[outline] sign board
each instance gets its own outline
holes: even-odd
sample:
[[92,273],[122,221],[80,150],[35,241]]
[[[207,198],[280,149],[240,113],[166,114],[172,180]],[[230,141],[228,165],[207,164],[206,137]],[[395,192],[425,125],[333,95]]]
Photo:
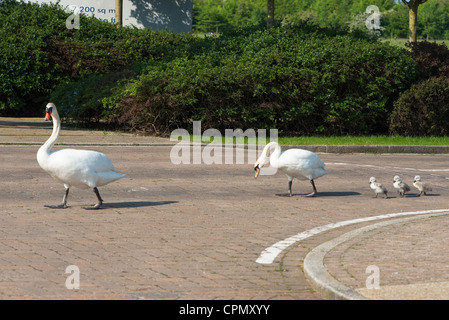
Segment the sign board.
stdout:
[[[135,26],[139,28],[149,28],[153,30],[166,30],[178,33],[186,33],[192,31],[192,14],[193,0],[123,0],[122,17],[123,26]],[[115,0],[31,0],[28,2],[43,3],[58,3],[62,6],[75,13],[80,13],[95,17],[101,20],[115,23]]]

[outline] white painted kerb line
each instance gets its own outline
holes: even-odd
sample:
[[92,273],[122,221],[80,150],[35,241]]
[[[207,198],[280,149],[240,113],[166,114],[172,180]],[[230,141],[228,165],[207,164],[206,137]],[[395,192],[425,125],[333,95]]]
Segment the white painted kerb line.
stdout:
[[376,220],[392,218],[404,216],[435,213],[445,212],[449,211],[449,209],[438,209],[436,210],[428,210],[422,211],[408,212],[394,213],[376,216],[355,219],[334,223],[329,224],[311,229],[280,241],[269,247],[263,251],[256,261],[257,263],[264,264],[271,264],[276,258],[280,253],[288,247],[298,242],[317,234],[333,229],[353,224],[372,221]]

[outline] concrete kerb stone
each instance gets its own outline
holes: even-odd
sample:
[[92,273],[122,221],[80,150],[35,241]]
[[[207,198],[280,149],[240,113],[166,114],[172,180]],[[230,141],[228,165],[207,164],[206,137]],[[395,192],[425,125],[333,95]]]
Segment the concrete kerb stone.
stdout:
[[329,274],[324,264],[324,257],[328,252],[339,245],[364,233],[380,228],[394,224],[408,222],[436,216],[448,215],[449,211],[446,212],[420,215],[411,217],[391,220],[378,223],[350,231],[338,237],[324,243],[318,246],[308,253],[304,261],[304,273],[311,283],[313,287],[323,298],[331,300],[366,300],[367,298],[341,283]]

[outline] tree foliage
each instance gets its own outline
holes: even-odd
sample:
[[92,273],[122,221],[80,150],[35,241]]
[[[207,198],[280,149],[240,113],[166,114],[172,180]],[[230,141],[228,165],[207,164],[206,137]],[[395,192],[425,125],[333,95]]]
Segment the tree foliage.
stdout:
[[[380,10],[381,16],[382,36],[387,37],[399,37],[406,38],[409,34],[409,9],[402,1],[384,0],[275,0],[275,17],[278,23],[293,24],[305,19],[311,20],[322,27],[333,27],[346,28],[354,24],[358,17],[364,14],[366,9],[370,5],[376,5]],[[267,15],[267,0],[194,0],[194,30],[205,32],[221,32],[245,25],[265,25]],[[436,39],[449,39],[449,0],[429,0],[419,6],[420,13],[418,19],[417,38]]]

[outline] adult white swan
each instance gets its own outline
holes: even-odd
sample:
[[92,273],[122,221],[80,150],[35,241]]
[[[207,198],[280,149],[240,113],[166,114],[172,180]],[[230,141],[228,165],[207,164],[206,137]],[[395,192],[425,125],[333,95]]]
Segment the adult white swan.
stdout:
[[311,183],[314,191],[306,196],[315,196],[317,192],[315,185],[314,180],[328,173],[324,168],[326,166],[321,159],[314,153],[307,150],[299,149],[288,149],[281,154],[281,146],[276,142],[271,142],[266,145],[261,155],[254,165],[255,175],[255,179],[259,175],[260,169],[269,162],[271,166],[280,170],[288,176],[289,186],[289,195],[292,196],[292,181],[294,177],[300,180],[309,180]]
[[92,188],[98,199],[97,204],[84,209],[98,209],[102,205],[103,201],[97,188],[126,176],[116,172],[113,165],[106,155],[102,153],[94,151],[86,150],[64,149],[53,152],[51,150],[59,135],[61,127],[61,122],[56,107],[53,103],[48,103],[46,107],[46,113],[45,120],[48,121],[52,116],[53,122],[53,130],[50,137],[40,148],[37,153],[37,160],[40,166],[53,177],[64,184],[66,188],[62,204],[58,205],[46,206],[52,208],[67,208],[67,199],[70,187],[73,186],[84,189]]

